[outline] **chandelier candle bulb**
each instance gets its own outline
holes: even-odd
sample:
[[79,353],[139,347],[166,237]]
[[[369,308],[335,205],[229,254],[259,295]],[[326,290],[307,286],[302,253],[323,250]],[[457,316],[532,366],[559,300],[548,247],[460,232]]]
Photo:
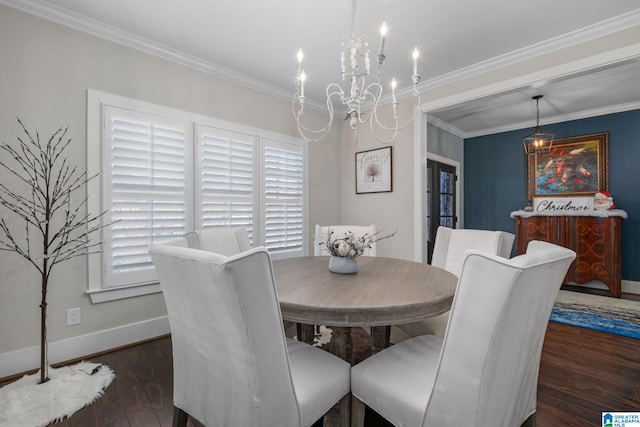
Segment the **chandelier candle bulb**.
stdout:
[[303,98],[304,98],[304,84],[306,79],[306,75],[303,70],[302,72],[301,70],[300,77],[300,97]]
[[419,57],[419,51],[416,46],[413,51],[412,58],[413,56],[413,75],[416,76],[418,75],[417,61]]
[[397,82],[394,77],[391,82],[392,96],[392,100],[393,104],[397,104],[396,96],[396,92],[395,91],[397,86]]
[[379,54],[380,56],[384,55],[385,40],[388,28],[385,22],[383,22],[380,28],[381,41],[380,42],[380,49]]
[[297,59],[298,67],[297,72],[298,76],[300,76],[302,71],[302,64],[304,56],[302,49],[299,49],[297,53]]
[[369,50],[367,50],[365,56],[365,67],[366,71],[365,74],[368,75],[370,71],[370,63],[369,54]]

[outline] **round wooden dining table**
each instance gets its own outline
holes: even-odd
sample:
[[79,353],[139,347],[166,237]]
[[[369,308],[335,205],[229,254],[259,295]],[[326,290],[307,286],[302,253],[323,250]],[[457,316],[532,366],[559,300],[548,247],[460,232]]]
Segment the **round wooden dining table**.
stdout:
[[[354,363],[351,327],[371,326],[372,352],[380,351],[389,344],[390,326],[415,321],[440,314],[450,309],[457,284],[457,276],[442,269],[418,262],[382,257],[359,257],[357,274],[340,274],[331,272],[328,267],[329,256],[308,256],[273,261],[274,276],[283,319],[298,323],[298,339],[309,343],[313,341],[314,325],[324,325],[332,328],[329,351],[352,364]],[[350,400],[341,402],[338,425],[348,426],[350,422]]]
[[273,262],[275,281],[283,319],[306,325],[326,325],[334,328],[335,342],[331,351],[353,364],[352,348],[348,343],[351,327],[372,326],[374,350],[384,347],[388,341],[388,328],[376,328],[412,322],[442,313],[450,309],[457,282],[457,276],[442,269],[418,262],[382,257],[358,257],[358,272],[354,274],[340,274],[331,272],[328,268],[329,256],[308,256],[278,260]]

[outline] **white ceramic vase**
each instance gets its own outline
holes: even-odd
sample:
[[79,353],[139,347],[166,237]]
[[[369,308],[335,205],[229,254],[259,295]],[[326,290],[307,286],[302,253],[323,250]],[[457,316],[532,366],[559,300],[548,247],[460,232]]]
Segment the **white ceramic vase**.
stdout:
[[344,274],[352,274],[357,273],[358,269],[357,258],[355,257],[345,257],[331,256],[329,262],[329,270],[335,273]]

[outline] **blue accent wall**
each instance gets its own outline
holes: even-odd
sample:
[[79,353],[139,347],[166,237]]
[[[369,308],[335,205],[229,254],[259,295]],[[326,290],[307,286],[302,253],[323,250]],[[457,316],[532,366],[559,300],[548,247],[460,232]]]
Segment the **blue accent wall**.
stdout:
[[[533,128],[518,130],[464,140],[464,220],[465,228],[500,230],[515,233],[515,221],[509,216],[512,211],[523,209],[527,204],[527,166],[521,138],[531,133]],[[556,139],[603,132],[609,132],[609,190],[617,208],[625,210],[630,217],[622,221],[622,280],[640,281],[640,110],[624,112],[548,125],[542,124],[543,131],[554,132]]]

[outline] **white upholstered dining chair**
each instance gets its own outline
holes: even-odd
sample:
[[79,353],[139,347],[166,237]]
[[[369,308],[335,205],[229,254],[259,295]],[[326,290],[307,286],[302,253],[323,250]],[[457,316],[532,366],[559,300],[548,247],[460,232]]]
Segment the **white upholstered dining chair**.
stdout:
[[460,275],[463,260],[466,250],[473,249],[497,255],[506,258],[510,258],[515,237],[512,233],[501,231],[470,229],[454,229],[442,226],[437,229],[436,236],[431,264],[444,269],[458,276]]
[[[202,229],[189,232],[184,235],[188,247],[207,251],[227,256],[235,255],[251,249],[248,233],[246,228],[235,228],[233,229]],[[291,337],[296,333],[293,330],[294,323],[289,321],[282,321],[286,332],[288,330]]]
[[362,427],[365,404],[397,426],[428,427],[464,426],[483,427],[516,427],[522,425],[535,425],[536,396],[540,357],[549,316],[562,281],[575,256],[575,252],[547,242],[531,241],[525,254],[509,259],[476,251],[468,251],[464,258],[448,325],[444,338],[432,335],[414,337],[383,350],[352,368],[353,426]]
[[196,230],[185,234],[188,246],[192,248],[204,250],[227,256],[234,255],[248,250],[251,248],[246,228],[237,228],[235,229],[206,229]]
[[174,426],[185,427],[189,415],[208,426],[310,426],[349,392],[349,364],[325,351],[285,337],[269,254],[263,246],[229,257],[205,251],[184,247],[175,239],[169,244],[153,245],[149,250],[159,276],[166,303],[171,330],[174,371]]
[[[510,257],[515,237],[511,232],[471,229],[454,229],[441,226],[437,229],[431,265],[444,269],[458,276],[460,275],[466,250],[473,249],[507,258]],[[449,317],[449,311],[439,315],[404,325],[396,326],[410,336],[429,334],[443,336]]]
[[[376,234],[376,225],[362,226],[341,225],[323,226],[317,224],[315,225],[314,244],[314,256],[330,255],[324,246],[320,244],[326,237],[329,230],[332,230],[334,234],[334,238],[341,238],[347,234],[345,233],[352,232],[357,238],[365,235],[372,236]],[[376,242],[374,242],[361,254],[364,256],[377,256],[377,251]]]

